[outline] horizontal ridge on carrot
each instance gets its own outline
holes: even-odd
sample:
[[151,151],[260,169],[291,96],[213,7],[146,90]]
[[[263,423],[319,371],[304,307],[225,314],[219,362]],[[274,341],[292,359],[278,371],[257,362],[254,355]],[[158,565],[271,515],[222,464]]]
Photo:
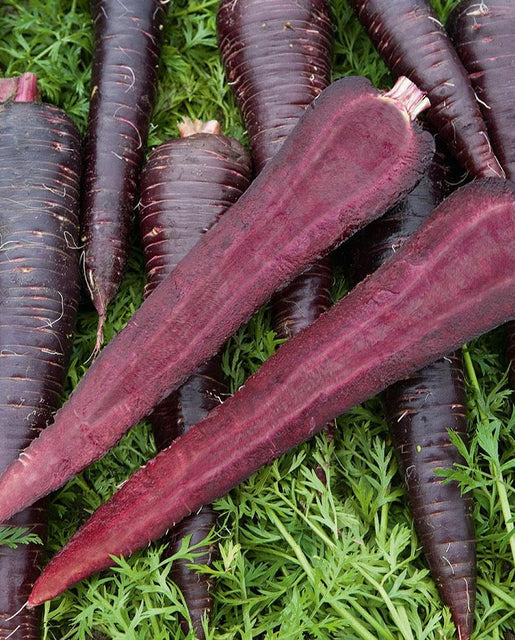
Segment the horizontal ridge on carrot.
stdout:
[[389,208],[418,181],[434,151],[433,138],[410,120],[428,103],[415,86],[404,78],[388,93],[378,91],[363,77],[349,77],[333,83],[311,104],[276,155],[237,202],[221,218],[146,299],[123,330],[102,351],[50,425],[0,478],[0,522],[40,497],[56,489],[115,445],[123,434],[207,360],[271,295],[324,253]]
[[461,188],[443,202],[413,236],[388,261],[306,329],[285,343],[232,397],[132,476],[91,518],[49,564],[29,598],[29,605],[36,605],[56,596],[74,583],[113,564],[112,556],[127,555],[163,534],[171,521],[176,523],[204,504],[224,495],[263,465],[313,436],[329,419],[350,409],[407,374],[418,369],[469,340],[515,316],[515,233],[505,234],[515,228],[515,184],[503,180],[483,178]]

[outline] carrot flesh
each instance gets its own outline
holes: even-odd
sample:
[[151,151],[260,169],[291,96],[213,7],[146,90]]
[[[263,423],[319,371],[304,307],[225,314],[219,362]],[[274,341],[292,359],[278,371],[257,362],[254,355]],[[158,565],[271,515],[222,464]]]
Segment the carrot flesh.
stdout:
[[[134,474],[108,502],[104,504],[51,561],[29,597],[29,604],[35,605],[58,595],[73,583],[112,564],[111,555],[128,554],[163,534],[171,521],[176,523],[203,505],[223,495],[263,465],[314,435],[327,421],[477,335],[515,316],[515,233],[506,238],[506,229],[515,227],[515,186],[502,180],[486,179],[467,185],[446,199],[426,222],[392,258],[300,334],[285,343],[231,398]],[[476,314],[479,304],[485,312]]]
[[102,341],[102,329],[108,305],[115,295],[125,271],[130,240],[130,229],[139,177],[142,166],[155,91],[159,51],[166,3],[162,0],[94,0],[91,5],[94,24],[95,42],[92,70],[90,109],[84,145],[83,223],[82,235],[85,246],[84,252],[86,284],[99,317],[96,351],[100,348]]
[[[219,125],[213,121],[206,123],[186,119],[180,126],[181,138],[174,139],[160,145],[151,152],[141,180],[142,185],[139,218],[147,270],[146,296],[148,295],[191,249],[199,239],[240,196],[250,184],[251,170],[250,157],[245,148],[234,139],[221,135]],[[151,423],[158,451],[165,448],[174,440],[188,431],[192,426],[206,417],[209,411],[220,404],[230,393],[223,376],[221,357],[217,354],[195,372],[185,384],[161,402],[151,414]],[[172,564],[170,576],[180,588],[188,608],[192,627],[198,640],[205,638],[202,622],[204,617],[210,613],[213,603],[212,592],[213,582],[208,574],[195,572],[188,560],[176,559]],[[165,555],[170,556],[178,552],[185,537],[191,536],[190,545],[200,545],[216,524],[217,514],[211,506],[205,504],[200,511],[187,517],[166,535],[168,546]],[[197,548],[194,563],[211,564],[217,556],[217,545],[211,544]],[[190,623],[181,616],[180,625],[186,635],[190,630]]]
[[446,32],[426,0],[349,0],[358,18],[381,56],[394,74],[408,77],[427,94],[431,103],[427,118],[455,158],[474,177],[504,177],[504,173],[490,146],[485,124],[467,74],[454,49]]
[[[0,455],[0,470],[4,470],[46,425],[61,402],[80,291],[77,245],[79,238],[80,137],[76,127],[61,110],[51,105],[37,102],[39,93],[34,74],[25,74],[17,78],[0,79],[0,95],[8,100],[0,105]],[[12,549],[0,546],[0,638],[35,640],[40,638],[41,610],[21,610],[43,565],[44,546],[32,543]],[[6,525],[25,528],[45,542],[47,525],[46,500],[42,500],[5,522]]]
[[[366,79],[354,77],[335,81],[307,110],[286,142],[249,188],[142,304],[126,327],[104,348],[63,407],[56,414],[55,419],[0,479],[0,521],[58,487],[112,447],[125,432],[184,381],[199,366],[210,358],[244,321],[278,289],[325,252],[390,207],[418,180],[433,151],[433,139],[412,123],[401,99],[376,91]],[[420,106],[420,95],[410,83],[405,91],[409,103]]]

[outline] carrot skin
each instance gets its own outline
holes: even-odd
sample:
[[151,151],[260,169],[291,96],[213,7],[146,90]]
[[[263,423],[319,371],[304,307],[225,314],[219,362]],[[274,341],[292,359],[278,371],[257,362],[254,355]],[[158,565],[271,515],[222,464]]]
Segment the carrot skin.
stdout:
[[[62,111],[53,106],[34,102],[35,96],[26,91],[23,96],[13,96],[13,100],[0,105],[0,470],[4,470],[46,425],[61,402],[80,291],[78,260],[79,221],[80,139],[78,130]],[[40,638],[40,610],[21,610],[42,567],[44,546],[30,543],[13,549],[0,546],[0,638],[35,640]],[[5,525],[25,527],[44,541],[46,537],[46,500],[42,500],[8,520]]]
[[[445,483],[433,473],[435,468],[452,469],[454,465],[466,463],[450,440],[447,429],[451,429],[467,442],[466,398],[461,359],[455,352],[404,378],[386,389],[384,393],[386,416],[418,537],[430,569],[443,601],[449,608],[461,640],[468,640],[471,634],[474,614],[476,571],[475,535],[470,494],[462,496],[456,482]],[[438,150],[426,174],[401,203],[359,232],[344,246],[351,255],[351,275],[355,281],[360,281],[391,256],[424,221],[450,190],[450,169],[443,154]]]
[[256,173],[260,172],[278,150],[307,107],[330,82],[333,41],[333,26],[330,8],[326,0],[276,0],[265,2],[261,0],[221,0],[217,13],[218,44],[223,65],[241,111],[249,137],[249,143]]
[[[235,140],[226,136],[203,133],[189,134],[185,137],[173,139],[157,147],[150,155],[141,180],[142,186],[139,218],[147,271],[146,296],[150,293],[175,267],[199,239],[240,196],[250,183],[251,173],[250,157],[244,147]],[[230,393],[223,376],[221,357],[217,354],[195,372],[185,384],[161,402],[152,413],[151,422],[158,451],[168,447],[172,441],[185,433],[195,424],[205,418],[210,410],[221,403]],[[170,576],[180,588],[188,608],[192,626],[198,640],[204,640],[203,617],[211,612],[213,601],[211,593],[213,584],[208,574],[195,572],[189,561],[178,559],[172,563]],[[190,545],[199,545],[216,524],[217,514],[211,507],[204,505],[200,511],[186,518],[165,537],[168,543],[166,555],[171,556],[178,552],[185,537],[191,536]],[[199,554],[194,563],[212,563],[217,555],[217,547],[212,544],[195,550]],[[186,636],[190,630],[190,623],[181,616],[180,623]]]
[[[515,3],[511,0],[496,0],[480,3],[467,0],[459,3],[450,15],[448,29],[457,52],[468,73],[473,87],[480,101],[480,105],[493,148],[508,178],[515,181]],[[506,327],[508,343],[507,354],[510,365],[510,380],[512,388],[515,388],[515,323],[509,323]]]
[[[502,180],[484,179],[465,186],[441,204],[426,223],[386,263],[296,337],[287,341],[232,397],[132,476],[110,500],[103,505],[48,565],[28,600],[33,605],[54,597],[75,582],[113,563],[109,555],[126,555],[161,535],[170,522],[177,522],[201,506],[227,493],[260,467],[314,435],[326,422],[472,338],[515,316],[515,234],[506,234],[506,229],[515,229],[515,185]],[[480,304],[484,313],[474,313]]]
[[84,147],[83,222],[82,234],[85,245],[85,260],[86,282],[99,317],[99,348],[101,340],[101,330],[107,307],[117,291],[125,270],[130,238],[130,229],[140,171],[142,166],[155,91],[159,51],[166,3],[160,0],[92,0],[91,5],[95,34],[95,45],[92,66],[90,109]]
[[364,78],[346,78],[333,83],[306,112],[279,151],[242,196],[142,304],[126,327],[105,347],[49,427],[31,445],[0,479],[0,521],[61,485],[112,447],[129,428],[150,412],[156,404],[184,382],[198,366],[207,361],[253,312],[306,266],[359,228],[385,211],[418,180],[433,151],[433,138],[410,122],[408,114],[390,94],[382,95]]
[[429,96],[431,107],[427,114],[428,120],[455,158],[474,177],[504,177],[504,173],[491,149],[484,121],[468,77],[444,29],[433,12],[427,0],[349,0],[358,18],[381,56],[394,74],[407,76]]

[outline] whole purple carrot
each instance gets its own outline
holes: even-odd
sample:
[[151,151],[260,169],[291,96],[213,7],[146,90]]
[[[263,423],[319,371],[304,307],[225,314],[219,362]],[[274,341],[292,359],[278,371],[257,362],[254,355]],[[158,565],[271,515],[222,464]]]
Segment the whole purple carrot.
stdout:
[[131,222],[140,172],[143,160],[154,97],[161,36],[167,1],[161,0],[91,0],[91,8],[94,22],[95,44],[92,66],[90,109],[84,149],[83,214],[83,238],[86,282],[94,305],[99,315],[96,351],[100,348],[107,307],[118,289],[125,270],[129,246]]
[[[162,144],[152,151],[142,175],[139,217],[148,278],[145,293],[150,294],[157,285],[180,261],[199,239],[238,198],[250,184],[251,167],[248,152],[234,139],[221,135],[218,123],[203,123],[186,120],[180,127],[181,137]],[[185,384],[159,404],[151,415],[151,422],[158,450],[168,447],[170,443],[206,417],[209,411],[222,402],[229,392],[221,367],[221,357],[217,355],[199,369]],[[180,588],[188,608],[192,627],[199,640],[205,639],[202,620],[212,609],[211,581],[208,575],[196,572],[187,560],[179,559],[172,564],[170,576]],[[199,545],[211,531],[216,522],[217,514],[210,505],[204,505],[201,510],[186,518],[170,530],[167,536],[168,544],[167,555],[176,554],[185,536],[191,536],[190,545]],[[216,558],[217,548],[211,545],[198,548],[195,563],[210,564]],[[182,630],[187,634],[190,626],[187,620],[181,619]]]
[[[470,81],[477,95],[493,148],[508,178],[515,181],[515,2],[511,0],[490,0],[483,2],[466,0],[459,3],[450,15],[448,28],[457,53],[469,75]],[[515,324],[509,323],[506,327],[508,342],[507,358],[511,364],[510,373],[511,384],[515,389]]]
[[[59,108],[38,102],[36,80],[34,74],[24,74],[18,78],[0,79],[0,436],[0,471],[4,470],[46,425],[61,402],[80,290],[77,247],[79,236],[78,206],[79,202],[80,137],[77,128]],[[22,609],[42,566],[43,547],[33,543],[15,548],[0,547],[0,637],[15,640],[37,640],[40,636],[40,610]],[[4,524],[24,528],[46,540],[46,499],[18,514]]]
[[387,65],[394,74],[407,76],[428,95],[431,105],[427,115],[428,121],[457,160],[474,177],[505,176],[490,146],[485,124],[482,118],[478,103],[466,72],[455,51],[450,40],[427,0],[349,0],[359,20]]
[[[475,537],[472,516],[472,501],[469,495],[462,496],[456,482],[445,482],[433,473],[437,469],[450,469],[465,462],[451,441],[447,431],[451,430],[467,442],[466,397],[460,354],[454,353],[408,376],[386,389],[384,393],[386,415],[417,534],[430,569],[443,601],[450,609],[460,640],[469,640],[472,629],[474,613],[476,571]],[[425,176],[403,201],[382,217],[369,225],[343,246],[344,253],[350,253],[351,275],[355,282],[360,281],[389,258],[424,221],[449,190],[449,171],[442,153],[437,153]]]

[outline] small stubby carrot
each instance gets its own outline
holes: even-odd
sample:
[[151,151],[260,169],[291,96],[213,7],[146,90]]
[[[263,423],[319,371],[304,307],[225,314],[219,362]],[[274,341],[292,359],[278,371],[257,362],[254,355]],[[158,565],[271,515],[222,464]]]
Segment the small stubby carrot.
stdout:
[[0,521],[58,487],[112,447],[138,420],[149,414],[158,402],[178,387],[230,337],[275,292],[330,249],[370,221],[378,217],[414,186],[433,154],[433,138],[411,120],[427,103],[415,86],[404,78],[388,93],[378,91],[363,77],[348,77],[332,83],[307,109],[283,145],[238,201],[205,234],[177,266],[145,300],[122,331],[101,352],[49,426],[0,477]]
[[[449,33],[458,54],[469,75],[470,80],[478,99],[488,131],[492,146],[508,178],[515,181],[515,3],[511,0],[495,0],[484,2],[464,0],[453,9],[449,18],[448,27]],[[508,341],[507,355],[510,365],[510,383],[515,389],[515,323],[509,323],[505,328]]]
[[[150,154],[142,175],[139,214],[139,222],[147,272],[145,294],[149,295],[191,249],[205,232],[212,227],[229,207],[236,202],[251,182],[251,162],[247,150],[236,140],[220,133],[220,125],[215,121],[203,122],[186,119],[179,126],[181,137],[172,139],[156,147]],[[221,357],[218,353],[192,375],[186,383],[160,403],[152,413],[150,418],[158,451],[164,449],[203,418],[229,395],[229,389],[223,374]],[[178,559],[172,563],[170,576],[180,588],[189,611],[191,626],[199,640],[204,640],[203,618],[210,615],[213,603],[212,590],[213,584],[208,574],[196,571],[188,560]],[[204,505],[201,509],[170,529],[166,537],[168,544],[166,555],[170,556],[178,552],[185,537],[190,536],[190,545],[197,545],[195,563],[211,565],[217,556],[217,547],[213,543],[198,547],[216,525],[217,513],[210,505]],[[190,622],[181,617],[181,627],[186,635],[190,629]]]
[[[467,442],[466,396],[462,363],[459,353],[452,353],[391,385],[383,394],[386,416],[415,527],[423,552],[443,601],[449,608],[460,640],[469,640],[473,626],[476,579],[476,550],[474,524],[472,517],[473,504],[470,494],[462,495],[456,482],[445,482],[434,473],[438,469],[450,469],[465,462],[450,438],[449,429]],[[403,242],[428,218],[434,208],[450,190],[450,169],[443,153],[438,151],[425,176],[405,199],[390,211],[358,233],[343,247],[351,266],[349,270],[354,281],[359,281],[371,273],[402,246]]]
[[349,0],[358,18],[381,56],[394,74],[407,76],[428,95],[431,105],[426,118],[459,163],[466,168],[472,177],[504,177],[504,173],[491,147],[478,103],[467,74],[445,30],[432,9],[428,0]]
[[232,396],[133,475],[108,502],[104,504],[51,561],[28,599],[31,606],[53,598],[77,581],[114,563],[111,556],[126,555],[163,534],[171,521],[176,523],[200,507],[227,493],[262,466],[314,435],[331,419],[473,338],[515,316],[515,234],[506,234],[506,230],[515,228],[515,185],[500,179],[482,179],[465,186],[450,195],[389,260],[301,333],[285,342],[269,360]]
[[156,87],[157,69],[165,11],[166,0],[92,0],[91,7],[94,25],[95,41],[92,65],[90,108],[84,146],[84,168],[82,198],[82,206],[85,279],[91,298],[99,316],[96,350],[100,349],[102,342],[102,331],[108,305],[116,294],[125,271],[130,241],[130,231],[140,172],[142,167]]
[[[46,425],[61,402],[72,341],[80,290],[80,278],[78,265],[80,164],[80,136],[76,127],[62,110],[39,100],[36,75],[28,73],[15,78],[0,78],[0,470],[4,470]],[[0,637],[15,640],[38,640],[41,636],[41,609],[22,609],[43,564],[44,545],[31,543],[14,548],[0,547]],[[46,542],[46,500],[42,500],[13,517],[6,525],[25,528]]]

